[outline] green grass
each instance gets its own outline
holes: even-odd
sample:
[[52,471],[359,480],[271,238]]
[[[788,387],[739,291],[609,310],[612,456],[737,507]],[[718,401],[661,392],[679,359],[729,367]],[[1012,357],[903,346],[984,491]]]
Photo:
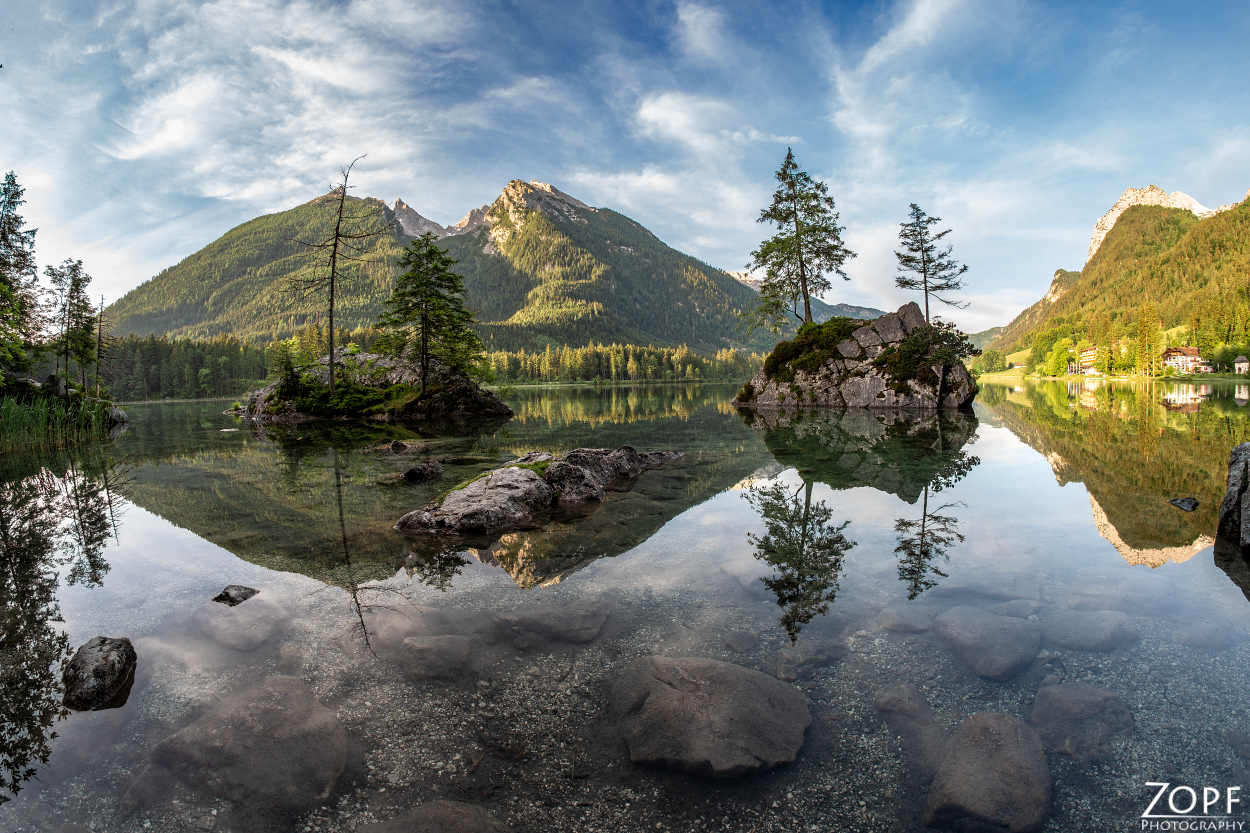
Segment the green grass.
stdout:
[[94,399],[84,404],[74,400],[68,401],[55,397],[40,397],[29,401],[4,395],[0,400],[0,451],[8,452],[27,449],[71,446],[103,437],[110,427],[108,404]]

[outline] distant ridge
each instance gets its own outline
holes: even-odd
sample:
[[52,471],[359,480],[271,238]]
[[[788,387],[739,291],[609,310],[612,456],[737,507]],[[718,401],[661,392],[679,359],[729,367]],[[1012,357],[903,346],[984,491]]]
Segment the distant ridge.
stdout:
[[[886,314],[885,312],[874,308],[839,303],[835,304],[829,304],[817,298],[812,298],[812,314],[814,321],[821,323],[832,317],[844,317],[871,320]],[[752,276],[749,272],[741,271],[731,271],[727,273],[740,283],[757,293],[760,291],[760,280]]]
[[[754,292],[723,271],[667,246],[639,223],[606,207],[595,208],[545,182],[512,180],[493,203],[471,210],[456,224],[446,227],[425,217],[400,198],[389,205],[368,197],[351,201],[377,205],[376,228],[383,233],[369,243],[367,263],[349,265],[339,295],[335,318],[349,329],[374,322],[394,282],[396,259],[409,238],[432,231],[455,260],[465,282],[469,304],[478,311],[479,331],[490,349],[528,350],[611,342],[676,346],[683,343],[706,352],[729,348],[770,349],[776,338],[769,333],[742,333],[739,315],[755,303]],[[310,273],[318,266],[314,254],[297,242],[322,239],[331,225],[335,201],[333,192],[288,210],[250,220],[126,294],[109,308],[109,318],[117,332],[208,338],[223,334],[262,343],[319,320],[322,305],[314,298],[294,298],[287,290],[289,278]],[[819,305],[820,314],[872,317],[878,312],[862,307]]]
[[988,346],[1006,353],[1030,347],[1035,335],[1051,328],[1078,339],[1088,333],[1093,315],[1105,316],[1110,325],[1126,332],[1146,298],[1156,306],[1165,329],[1192,322],[1198,316],[1250,315],[1250,191],[1241,203],[1208,209],[1181,191],[1168,194],[1154,184],[1143,189],[1128,189],[1095,225],[1088,261],[1081,271],[1056,270],[1046,295],[1016,316]]

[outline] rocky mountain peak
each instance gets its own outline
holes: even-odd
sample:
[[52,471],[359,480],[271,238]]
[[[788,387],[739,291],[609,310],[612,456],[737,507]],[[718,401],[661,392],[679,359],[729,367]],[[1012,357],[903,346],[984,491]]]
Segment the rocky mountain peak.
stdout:
[[[1120,215],[1130,207],[1137,205],[1152,205],[1191,211],[1201,220],[1232,208],[1232,204],[1221,206],[1215,209],[1208,209],[1188,195],[1178,191],[1169,194],[1159,187],[1152,184],[1142,189],[1128,188],[1107,213],[1097,221],[1091,240],[1087,261],[1092,258],[1109,232],[1114,226]],[[1250,191],[1246,196],[1250,199]]]
[[474,231],[484,223],[491,206],[487,203],[478,208],[471,209],[460,221],[448,228],[448,234],[452,235],[465,234]]
[[417,237],[429,232],[434,233],[436,237],[441,238],[446,236],[450,233],[447,229],[435,222],[421,215],[401,199],[396,197],[392,210],[397,221],[404,233],[412,237]]

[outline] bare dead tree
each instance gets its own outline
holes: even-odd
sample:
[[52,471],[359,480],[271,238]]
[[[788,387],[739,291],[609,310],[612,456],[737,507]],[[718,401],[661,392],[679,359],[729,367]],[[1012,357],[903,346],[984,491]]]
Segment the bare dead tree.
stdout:
[[[301,295],[327,290],[328,296],[329,388],[332,397],[334,392],[336,361],[334,319],[335,301],[344,265],[350,263],[362,263],[368,261],[368,242],[386,233],[392,225],[385,220],[384,208],[363,207],[353,210],[348,203],[349,178],[355,164],[366,157],[361,155],[340,171],[342,182],[332,188],[331,193],[338,198],[333,229],[320,242],[294,241],[325,255],[323,260],[310,276],[301,277],[297,274],[290,279],[291,288]],[[383,219],[383,225],[379,228],[369,221]]]

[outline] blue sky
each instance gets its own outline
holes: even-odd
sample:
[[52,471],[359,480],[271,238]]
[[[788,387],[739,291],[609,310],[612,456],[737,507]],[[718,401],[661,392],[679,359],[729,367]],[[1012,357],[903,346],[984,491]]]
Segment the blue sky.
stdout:
[[1045,292],[1054,269],[1082,267],[1094,223],[1129,186],[1182,190],[1209,207],[1242,200],[1250,179],[1250,3],[1028,2],[1021,0],[910,0],[878,3],[582,2],[179,0],[40,1],[0,7],[0,168],[19,174],[41,264],[81,257],[97,291],[114,298],[244,221],[306,201],[327,189],[339,167],[362,153],[355,194],[403,199],[432,219],[447,224],[495,197],[510,178],[545,180],[593,205],[610,206],[638,220],[668,243],[724,269],[740,269],[768,230],[755,222],[788,145],[806,170],[829,183],[856,257],[828,299],[893,308],[908,298],[893,286],[897,230],[913,200],[950,227],[955,257],[968,265],[970,309],[949,315],[969,331],[1004,323]]

